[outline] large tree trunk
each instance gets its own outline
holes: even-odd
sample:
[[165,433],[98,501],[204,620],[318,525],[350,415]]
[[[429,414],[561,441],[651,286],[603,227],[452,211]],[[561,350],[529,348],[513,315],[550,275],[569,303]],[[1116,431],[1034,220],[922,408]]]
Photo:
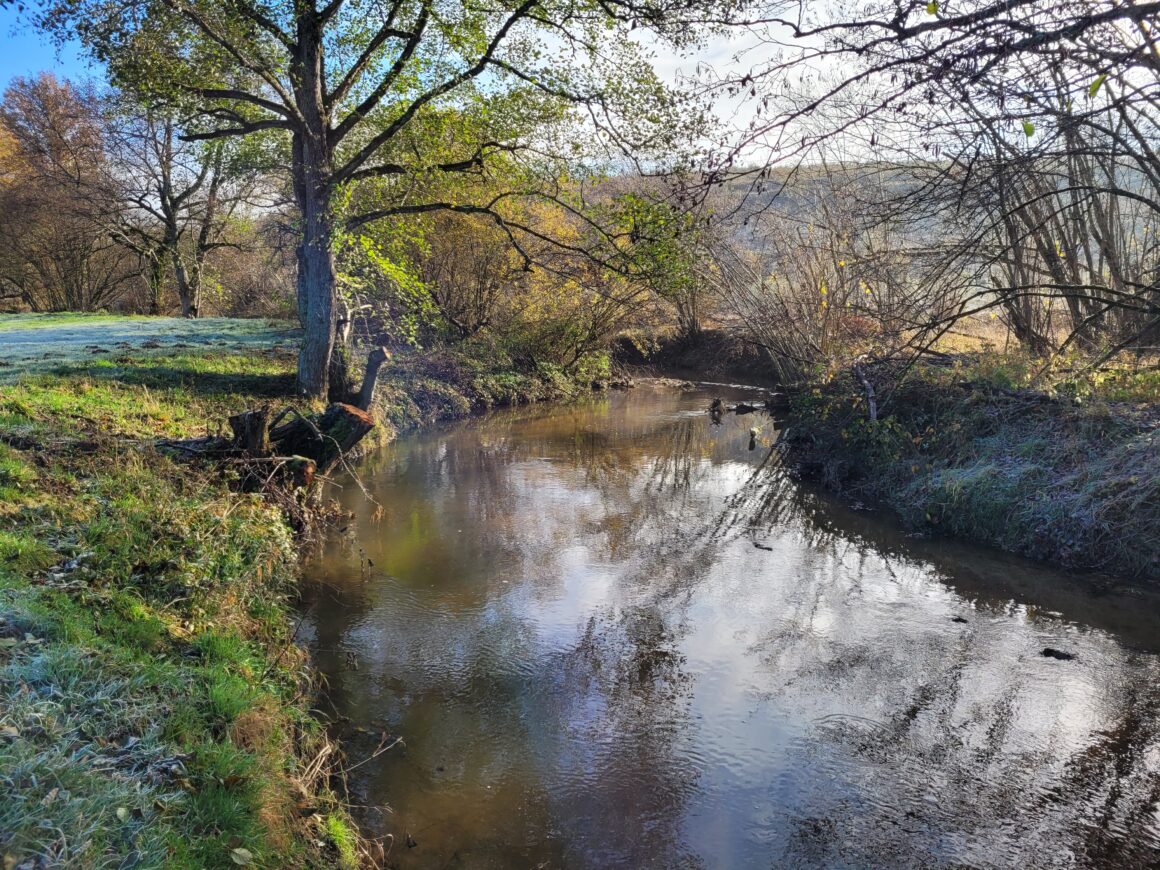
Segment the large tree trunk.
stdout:
[[308,398],[320,399],[327,397],[331,357],[334,349],[336,320],[336,275],[334,256],[331,248],[332,232],[328,196],[325,190],[319,190],[316,173],[308,172],[305,189],[302,206],[303,220],[303,235],[297,250],[298,269],[297,289],[304,336],[298,363],[298,390]]
[[195,318],[200,317],[203,281],[206,260],[210,250],[219,203],[219,195],[223,174],[223,144],[219,142],[215,145],[208,171],[212,173],[192,257],[192,263],[186,284],[188,298],[183,298],[183,312],[185,316]]
[[162,313],[163,279],[163,268],[160,256],[156,251],[151,251],[147,256],[147,277],[149,292],[149,315],[158,316]]
[[176,284],[181,307],[182,318],[197,318],[197,310],[190,284],[189,277],[185,264],[179,251],[175,246],[172,252]]
[[334,350],[337,315],[335,262],[332,249],[333,227],[330,198],[333,153],[328,140],[330,125],[325,109],[324,78],[320,24],[315,14],[301,14],[297,22],[297,55],[294,62],[297,103],[302,116],[302,125],[294,132],[293,153],[295,190],[301,211],[302,233],[297,252],[298,269],[297,282],[299,312],[305,334],[298,362],[298,390],[311,400],[327,398],[331,358]]

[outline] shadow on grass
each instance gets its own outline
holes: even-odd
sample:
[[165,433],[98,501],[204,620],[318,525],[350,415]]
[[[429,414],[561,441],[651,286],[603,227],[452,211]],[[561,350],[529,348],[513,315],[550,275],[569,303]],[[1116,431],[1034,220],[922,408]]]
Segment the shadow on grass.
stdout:
[[214,397],[233,395],[245,395],[276,398],[291,398],[295,396],[295,375],[292,371],[276,372],[232,372],[206,371],[178,365],[163,365],[144,367],[131,364],[123,366],[90,368],[63,366],[55,371],[60,375],[83,375],[87,377],[157,390],[180,389],[193,396]]

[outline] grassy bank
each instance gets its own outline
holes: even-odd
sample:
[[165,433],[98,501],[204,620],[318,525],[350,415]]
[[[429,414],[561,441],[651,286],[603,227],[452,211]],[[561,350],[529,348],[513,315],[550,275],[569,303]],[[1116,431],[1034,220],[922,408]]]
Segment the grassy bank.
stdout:
[[1116,374],[1062,384],[1049,394],[1026,389],[1035,368],[1022,359],[992,355],[964,357],[955,365],[914,369],[899,381],[896,372],[881,370],[869,374],[878,394],[879,420],[869,421],[864,388],[848,375],[797,393],[792,400],[787,442],[800,469],[839,492],[892,507],[908,527],[922,533],[954,535],[1070,567],[1105,571],[1141,578],[1160,579],[1160,373]]
[[[190,347],[177,336],[170,348],[119,347],[73,359],[66,354],[45,371],[0,380],[0,855],[6,869],[64,865],[125,867],[348,866],[356,861],[353,833],[330,779],[337,752],[310,711],[315,685],[309,664],[293,643],[291,608],[297,571],[295,544],[283,516],[256,496],[235,493],[221,470],[177,461],[153,448],[154,438],[194,436],[217,430],[227,414],[261,403],[285,404],[293,393],[293,347],[265,347],[253,341]],[[571,380],[549,369],[520,375],[500,353],[474,350],[397,359],[384,376],[380,441],[403,430],[495,405],[557,397],[574,388]]]

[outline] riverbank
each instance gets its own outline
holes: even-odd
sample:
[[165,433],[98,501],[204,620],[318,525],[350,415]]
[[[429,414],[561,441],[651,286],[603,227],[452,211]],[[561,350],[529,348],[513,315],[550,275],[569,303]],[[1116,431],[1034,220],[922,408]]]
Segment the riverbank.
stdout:
[[791,400],[784,440],[798,469],[849,498],[886,505],[916,534],[955,536],[1071,568],[1101,571],[1135,578],[1160,579],[1160,378],[1155,371],[1100,378],[1048,394],[1024,388],[1033,367],[999,357],[964,357],[952,365],[918,367],[901,379],[887,368],[866,373],[875,390],[879,419],[869,420],[866,387],[849,373],[796,393]]
[[637,377],[668,377],[719,382],[729,382],[771,387],[777,385],[771,374],[768,359],[762,351],[753,344],[747,343],[735,333],[722,329],[705,329],[695,335],[684,337],[666,333],[652,334],[624,334],[615,341],[612,354],[614,364]]
[[[291,607],[298,573],[298,549],[282,514],[258,497],[235,492],[219,468],[179,461],[154,447],[157,438],[184,438],[214,432],[231,413],[262,403],[282,405],[294,400],[294,335],[278,324],[278,339],[232,338],[240,322],[199,322],[199,331],[220,325],[223,335],[198,343],[181,334],[117,337],[91,320],[92,333],[59,352],[49,340],[34,342],[35,372],[15,361],[0,371],[0,852],[6,869],[51,866],[283,867],[356,865],[359,839],[335,790],[341,755],[311,711],[316,685],[313,669],[295,644]],[[599,365],[583,374],[583,386],[553,370],[517,373],[497,350],[474,349],[398,358],[384,372],[378,405],[380,442],[406,430],[495,406],[560,397],[600,379]]]

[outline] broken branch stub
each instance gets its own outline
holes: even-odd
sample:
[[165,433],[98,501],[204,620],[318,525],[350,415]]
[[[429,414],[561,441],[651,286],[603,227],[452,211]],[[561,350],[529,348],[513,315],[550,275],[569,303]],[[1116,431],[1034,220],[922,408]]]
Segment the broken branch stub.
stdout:
[[364,411],[369,411],[373,402],[381,367],[390,357],[389,351],[384,347],[380,347],[371,351],[368,357],[364,377],[357,401],[357,407]]
[[263,407],[242,412],[228,418],[228,422],[234,436],[234,446],[254,456],[263,456],[269,452],[269,408]]
[[375,426],[374,420],[365,411],[350,404],[334,403],[328,407],[321,417],[312,422],[304,418],[299,418],[280,427],[275,434],[274,447],[279,454],[304,457],[315,462],[317,474],[324,475]]

